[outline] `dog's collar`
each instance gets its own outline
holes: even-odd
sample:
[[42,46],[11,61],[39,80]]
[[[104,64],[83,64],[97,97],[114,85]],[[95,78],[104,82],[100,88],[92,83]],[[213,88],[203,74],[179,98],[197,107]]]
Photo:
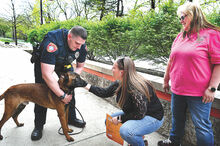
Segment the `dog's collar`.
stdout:
[[74,90],[68,90],[67,94],[72,94]]

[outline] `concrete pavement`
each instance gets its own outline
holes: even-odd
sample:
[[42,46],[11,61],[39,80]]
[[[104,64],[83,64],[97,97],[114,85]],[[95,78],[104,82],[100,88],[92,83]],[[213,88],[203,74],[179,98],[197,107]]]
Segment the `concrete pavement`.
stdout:
[[[78,88],[75,90],[76,94],[76,106],[80,111],[84,118],[87,123],[82,133],[72,136],[76,140],[73,142],[66,142],[65,136],[57,134],[60,127],[60,123],[55,110],[48,109],[47,114],[47,119],[46,123],[44,127],[43,136],[41,140],[37,141],[31,141],[30,136],[32,131],[34,127],[34,103],[29,103],[24,110],[19,116],[18,121],[24,123],[24,127],[17,127],[12,118],[9,119],[2,128],[1,133],[4,138],[0,141],[0,145],[9,146],[33,146],[37,145],[46,146],[64,146],[68,145],[81,146],[117,146],[120,145],[111,140],[106,137],[104,119],[105,121],[106,112],[110,114],[119,110],[115,107],[104,100],[96,96],[82,88]],[[1,67],[0,76],[0,95],[9,87],[16,84],[23,83],[33,83],[34,79],[33,64],[30,63],[30,54],[24,51],[20,48],[4,48],[0,47],[0,69]],[[158,141],[165,138],[155,132],[144,137],[149,141],[149,146],[156,146]],[[4,112],[4,100],[0,100],[0,119]],[[70,127],[76,132],[80,131],[81,129],[74,127]],[[80,118],[79,114],[77,118]]]

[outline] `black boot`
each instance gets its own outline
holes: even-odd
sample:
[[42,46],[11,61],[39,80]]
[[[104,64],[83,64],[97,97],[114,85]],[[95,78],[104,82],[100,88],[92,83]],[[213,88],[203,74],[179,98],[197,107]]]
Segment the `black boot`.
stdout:
[[84,128],[86,124],[86,122],[82,120],[76,118],[75,107],[74,108],[71,104],[69,107],[68,122],[68,124],[72,125],[79,128]]
[[79,128],[84,128],[86,124],[86,122],[82,120],[76,118],[74,119],[70,119],[69,117],[68,124],[69,124]]
[[42,137],[42,132],[43,128],[35,127],[33,131],[32,132],[31,136],[31,140],[36,141],[36,140],[40,140]]
[[80,120],[76,118],[75,103],[75,94],[73,91],[72,96],[73,94],[72,99],[69,105],[68,121],[68,124],[72,125],[79,128],[84,128],[86,124],[86,122],[82,120]]

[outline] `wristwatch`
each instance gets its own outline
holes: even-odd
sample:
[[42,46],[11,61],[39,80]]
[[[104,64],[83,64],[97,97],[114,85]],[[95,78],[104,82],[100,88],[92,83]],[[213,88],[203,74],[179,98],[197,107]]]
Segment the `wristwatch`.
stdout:
[[216,90],[216,88],[214,87],[210,87],[208,88],[211,92],[215,92]]
[[66,95],[66,93],[65,93],[61,96],[59,97],[62,99],[64,99]]

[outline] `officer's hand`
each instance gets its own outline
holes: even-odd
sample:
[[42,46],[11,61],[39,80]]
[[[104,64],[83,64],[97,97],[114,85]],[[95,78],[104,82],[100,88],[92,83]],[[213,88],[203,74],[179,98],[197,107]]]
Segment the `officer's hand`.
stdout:
[[66,94],[64,99],[61,100],[66,104],[67,104],[71,101],[72,97],[72,94],[68,95],[69,94]]

